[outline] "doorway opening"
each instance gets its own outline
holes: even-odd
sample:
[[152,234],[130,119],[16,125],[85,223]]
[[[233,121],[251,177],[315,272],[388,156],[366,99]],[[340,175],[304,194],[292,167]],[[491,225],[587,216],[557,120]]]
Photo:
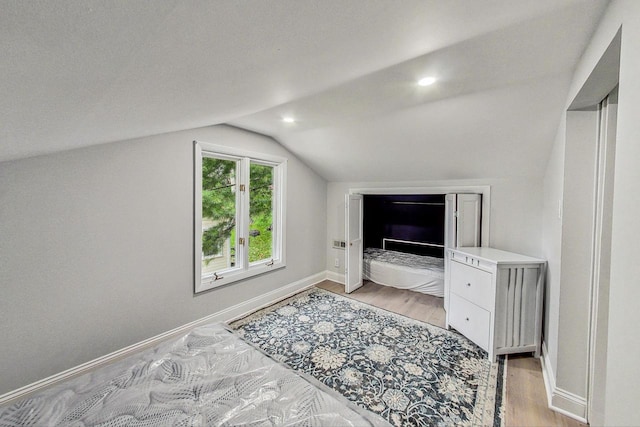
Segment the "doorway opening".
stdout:
[[482,216],[483,208],[489,204],[489,187],[467,188],[463,190],[448,188],[443,191],[434,188],[421,191],[414,189],[407,191],[387,189],[381,192],[374,189],[354,190],[346,196],[346,251],[345,292],[350,293],[362,286],[364,280],[370,280],[381,285],[410,290],[446,298],[446,249],[462,246],[479,246],[488,240],[485,230],[489,219]]

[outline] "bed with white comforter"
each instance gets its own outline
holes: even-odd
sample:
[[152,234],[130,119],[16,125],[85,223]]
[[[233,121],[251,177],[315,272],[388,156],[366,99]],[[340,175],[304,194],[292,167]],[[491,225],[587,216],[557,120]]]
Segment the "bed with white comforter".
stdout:
[[240,425],[263,426],[363,426],[388,425],[381,418],[354,405],[310,377],[304,377],[262,353],[221,324],[212,324],[197,328],[179,339],[165,342],[154,348],[60,384],[31,397],[0,409],[0,426],[199,426],[233,426]]
[[363,256],[363,278],[382,285],[415,291],[440,297],[444,297],[444,259],[435,257],[418,255],[377,248],[365,248]]

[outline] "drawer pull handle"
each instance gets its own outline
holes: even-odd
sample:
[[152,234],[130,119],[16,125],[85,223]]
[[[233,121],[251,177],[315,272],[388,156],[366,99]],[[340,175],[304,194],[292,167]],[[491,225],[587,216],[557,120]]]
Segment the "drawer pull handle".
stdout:
[[468,316],[466,319],[467,322],[470,320]]
[[470,287],[471,287],[471,283],[467,283],[467,286]]

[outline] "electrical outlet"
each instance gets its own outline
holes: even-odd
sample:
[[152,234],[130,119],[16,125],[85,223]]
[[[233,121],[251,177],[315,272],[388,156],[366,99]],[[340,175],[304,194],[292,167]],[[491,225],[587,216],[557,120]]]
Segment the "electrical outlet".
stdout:
[[339,258],[335,258],[334,261],[334,266],[335,268],[339,268],[340,266],[340,262]]

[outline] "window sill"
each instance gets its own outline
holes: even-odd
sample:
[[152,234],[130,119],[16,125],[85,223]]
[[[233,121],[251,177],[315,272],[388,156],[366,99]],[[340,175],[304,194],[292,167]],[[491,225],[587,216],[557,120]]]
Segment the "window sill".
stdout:
[[282,262],[275,262],[271,265],[267,265],[263,263],[251,266],[249,269],[240,271],[231,271],[227,273],[221,273],[221,278],[215,280],[214,275],[203,277],[201,281],[196,283],[195,293],[197,294],[206,291],[232,283],[247,279],[251,277],[263,274],[286,267],[286,262],[280,261]]

